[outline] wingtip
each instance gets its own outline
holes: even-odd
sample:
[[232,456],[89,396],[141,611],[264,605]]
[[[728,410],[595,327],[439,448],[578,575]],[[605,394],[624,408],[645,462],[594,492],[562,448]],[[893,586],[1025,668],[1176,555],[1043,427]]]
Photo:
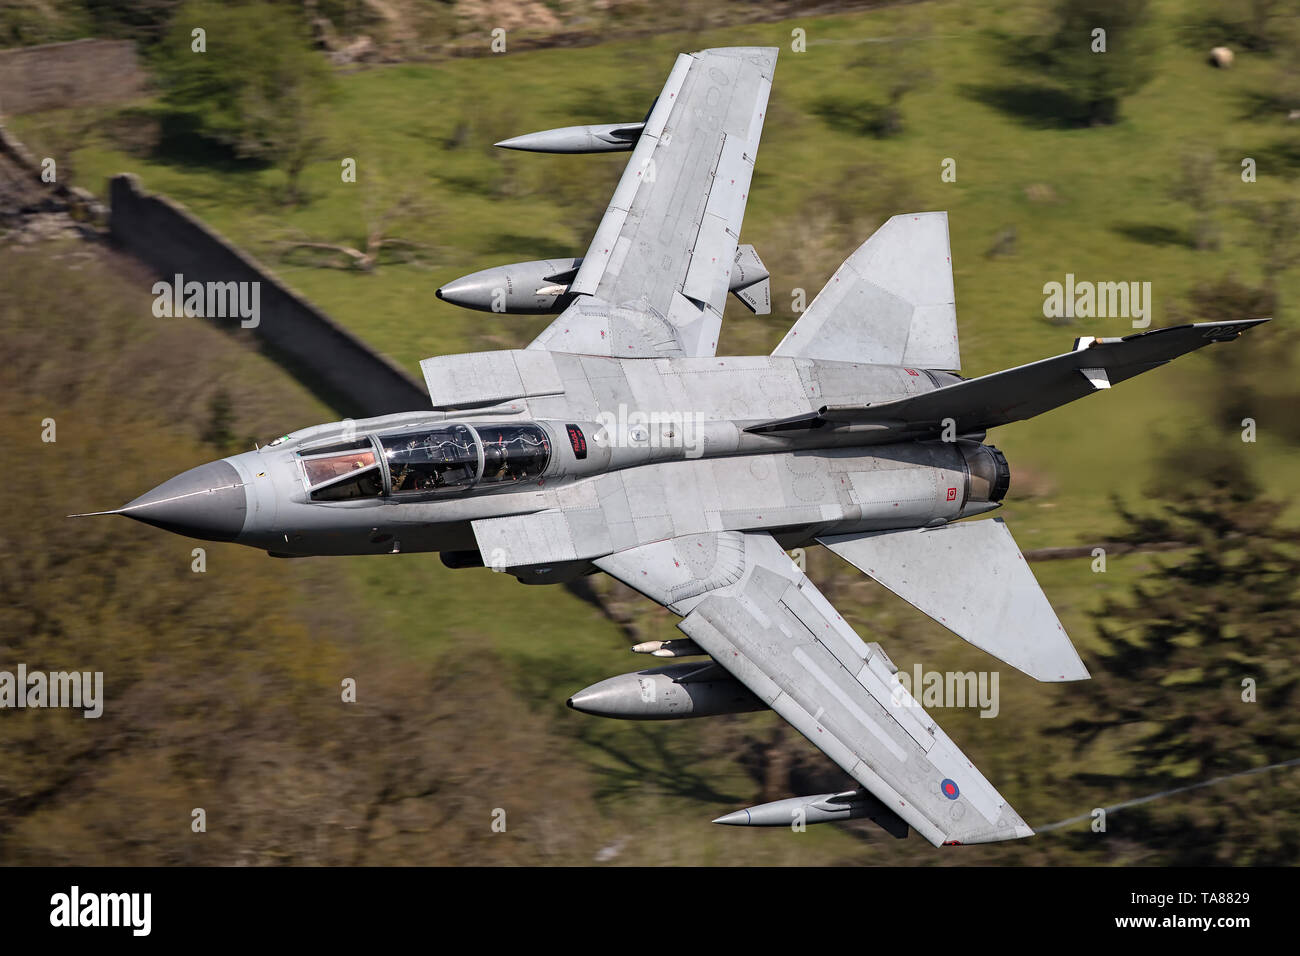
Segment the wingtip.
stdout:
[[1035,836],[1035,831],[1022,821],[1014,823],[1011,827],[989,828],[959,834],[959,838],[951,838],[943,841],[940,845],[945,846],[976,845],[1027,838]]
[[1037,670],[1031,671],[1013,664],[1025,673],[1037,680],[1046,683],[1061,683],[1082,681],[1091,679],[1091,674],[1081,660],[1059,666],[1053,670]]
[[1239,338],[1241,334],[1259,325],[1272,321],[1272,317],[1257,318],[1200,323],[1194,323],[1195,327],[1206,329],[1204,335],[1212,341],[1217,342],[1231,341]]
[[1243,330],[1272,321],[1274,317],[1259,317],[1255,318],[1231,320],[1226,320],[1214,322],[1196,323],[1197,325],[1225,327]]

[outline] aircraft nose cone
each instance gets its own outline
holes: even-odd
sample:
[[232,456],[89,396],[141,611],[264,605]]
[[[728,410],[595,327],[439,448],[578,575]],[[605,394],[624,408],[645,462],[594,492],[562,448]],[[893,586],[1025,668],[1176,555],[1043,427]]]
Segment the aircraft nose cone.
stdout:
[[247,507],[246,491],[237,471],[226,461],[216,461],[194,468],[172,478],[124,506],[119,513],[147,524],[187,536],[206,540],[233,541],[243,528]]

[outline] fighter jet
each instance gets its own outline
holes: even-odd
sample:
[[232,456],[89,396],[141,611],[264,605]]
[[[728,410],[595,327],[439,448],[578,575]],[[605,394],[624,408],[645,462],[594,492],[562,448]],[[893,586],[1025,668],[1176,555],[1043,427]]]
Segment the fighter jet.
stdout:
[[856,782],[856,790],[798,797],[725,815],[714,822],[756,826],[869,818],[897,837],[915,830],[935,846],[1029,837],[1033,831],[898,680],[884,648],[860,638],[786,552],[820,543],[968,642],[1041,681],[1077,681],[1090,676],[1002,520],[986,516],[1001,505],[1012,481],[1007,460],[985,433],[1105,389],[1203,346],[1234,339],[1256,320],[1191,324],[1111,338],[1081,337],[1063,354],[981,377],[962,379],[946,212],[894,215],[842,264],[770,356],[715,355],[728,293],[761,312],[769,300],[766,268],[739,240],[778,50],[740,47],[682,54],[643,122],[539,132],[498,145],[555,152],[632,151],[626,170],[584,256],[500,267],[440,288],[445,301],[503,312],[563,311],[527,348],[431,357],[421,362],[430,407],[359,421],[317,425],[179,475],[113,512],[190,537],[243,544],[279,557],[435,552],[452,568],[488,566],[530,584],[556,583],[603,571],[680,616],[682,638],[633,648],[673,662],[604,680],[566,701],[577,711],[624,719],[670,719],[774,709]]

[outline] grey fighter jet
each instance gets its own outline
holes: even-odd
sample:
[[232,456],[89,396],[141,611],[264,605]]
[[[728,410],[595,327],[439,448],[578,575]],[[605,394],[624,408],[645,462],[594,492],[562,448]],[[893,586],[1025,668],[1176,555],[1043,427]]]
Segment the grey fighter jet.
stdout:
[[890,219],[845,261],[770,356],[716,356],[725,298],[733,292],[758,311],[767,307],[767,270],[739,238],[778,50],[723,48],[679,56],[645,121],[529,134],[499,145],[553,152],[632,151],[625,171],[585,256],[500,267],[443,286],[443,300],[502,312],[563,312],[525,349],[433,357],[421,362],[431,407],[373,419],[318,425],[183,473],[113,512],[191,537],[244,544],[280,557],[437,551],[450,567],[489,566],[536,585],[603,571],[681,616],[682,638],[635,648],[662,658],[688,658],[606,680],[572,695],[571,708],[626,719],[669,719],[773,708],[857,782],[855,790],[798,797],[722,816],[719,824],[768,825],[870,818],[898,837],[914,829],[933,844],[979,843],[1030,836],[1032,830],[903,686],[883,648],[859,637],[785,551],[819,542],[973,645],[1042,681],[1081,680],[1089,675],[1002,520],[987,517],[1009,491],[1010,468],[985,433],[1105,389],[1203,346],[1234,339],[1255,320],[1192,324],[1112,338],[1080,337],[1066,353],[971,380],[961,378],[947,214],[911,213]]

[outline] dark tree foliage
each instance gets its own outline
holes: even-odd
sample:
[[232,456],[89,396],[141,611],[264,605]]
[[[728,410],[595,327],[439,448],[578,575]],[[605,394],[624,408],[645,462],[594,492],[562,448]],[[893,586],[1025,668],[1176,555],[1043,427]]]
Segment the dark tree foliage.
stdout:
[[[871,45],[868,52],[853,59],[847,66],[843,93],[828,92],[815,102],[813,109],[831,127],[855,134],[886,138],[900,135],[906,128],[903,99],[926,86],[935,78],[935,60],[931,32],[927,25],[910,29],[884,43]],[[868,90],[866,97],[859,91]]]
[[[1073,108],[1073,121],[1089,125],[1109,125],[1119,120],[1122,100],[1144,86],[1153,76],[1153,38],[1148,28],[1151,19],[1148,0],[1055,0],[1048,15],[1049,33],[1035,50],[1031,59],[1039,65],[1046,80],[1060,88]],[[1098,30],[1104,31],[1104,52],[1094,49],[1099,45]]]
[[1229,348],[1214,348],[1205,350],[1214,370],[1204,378],[1204,417],[1229,430],[1238,430],[1249,417],[1269,438],[1278,437],[1300,443],[1300,419],[1292,413],[1300,399],[1294,360],[1300,335],[1290,324],[1278,298],[1275,285],[1255,286],[1243,282],[1231,273],[1218,278],[1204,280],[1192,288],[1185,303],[1171,310],[1171,323],[1273,318],[1273,323],[1242,337]]
[[233,427],[235,420],[233,407],[229,392],[220,387],[213,395],[208,405],[208,418],[199,437],[201,441],[212,446],[217,451],[223,454],[230,454],[234,445],[234,436]]
[[[266,160],[281,168],[288,179],[284,199],[296,203],[300,198],[299,179],[307,164],[323,149],[325,112],[335,92],[334,78],[325,59],[313,49],[302,20],[286,7],[263,2],[221,5],[200,1],[187,3],[175,17],[170,33],[155,55],[156,70],[167,105],[197,118],[204,136],[232,147],[238,155]],[[196,50],[195,30],[202,30],[203,51]]]
[[1298,12],[1295,0],[1202,0],[1186,14],[1182,32],[1186,43],[1203,51],[1220,44],[1235,49],[1258,53],[1276,52],[1294,41],[1296,30],[1295,22]]
[[[1164,463],[1168,472],[1180,475],[1184,491],[1147,514],[1118,507],[1131,530],[1125,541],[1176,541],[1185,547],[1159,559],[1123,599],[1108,598],[1096,619],[1105,650],[1090,659],[1093,678],[1083,690],[1087,697],[1074,718],[1054,729],[1073,738],[1082,756],[1074,779],[1121,800],[1278,763],[1300,756],[1300,663],[1300,531],[1280,521],[1286,503],[1263,498],[1242,461],[1243,452],[1196,441],[1185,444]],[[1208,787],[1198,798],[1184,796],[1124,810],[1107,832],[1147,848],[1161,863],[1293,863],[1300,845],[1292,768]]]
[[172,18],[183,0],[84,0],[84,6],[96,35],[138,40],[147,45],[155,44],[165,36]]

